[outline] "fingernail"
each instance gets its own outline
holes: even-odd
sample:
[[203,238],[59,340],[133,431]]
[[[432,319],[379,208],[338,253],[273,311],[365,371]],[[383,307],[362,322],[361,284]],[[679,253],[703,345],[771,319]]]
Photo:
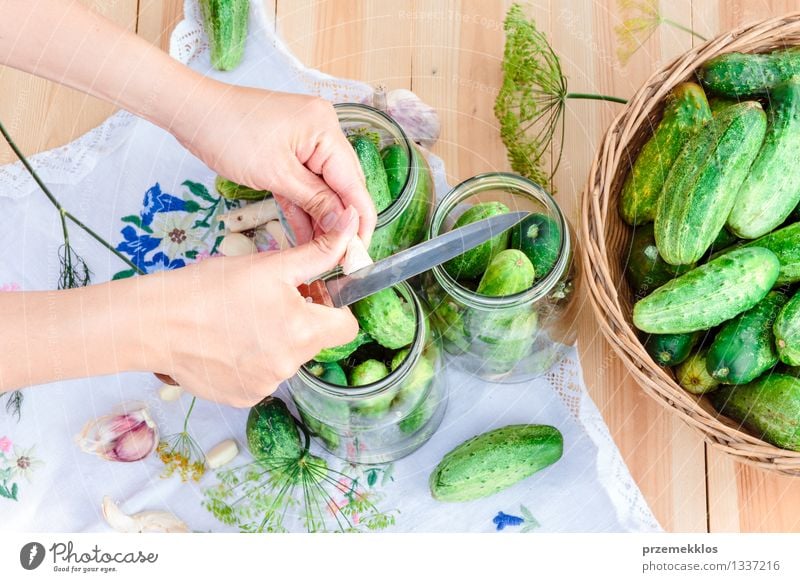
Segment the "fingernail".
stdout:
[[352,206],[349,206],[338,218],[334,226],[334,230],[341,233],[347,232],[349,230],[353,227],[357,219],[357,214],[355,210]]
[[320,223],[321,228],[324,232],[328,232],[337,225],[337,222],[343,214],[338,212],[331,211],[323,217]]

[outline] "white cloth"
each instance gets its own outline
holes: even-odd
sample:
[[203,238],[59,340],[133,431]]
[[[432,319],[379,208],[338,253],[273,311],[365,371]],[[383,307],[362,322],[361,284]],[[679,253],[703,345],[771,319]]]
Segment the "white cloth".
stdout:
[[[395,516],[390,531],[638,531],[657,531],[659,527],[624,464],[599,413],[585,390],[575,349],[545,377],[525,385],[490,385],[449,370],[450,404],[439,432],[420,450],[390,467],[350,467],[330,457],[328,463],[359,479],[378,508]],[[136,463],[115,463],[81,452],[72,439],[87,421],[107,413],[122,401],[145,400],[163,435],[179,431],[190,399],[186,394],[177,402],[162,402],[155,393],[158,383],[150,374],[123,374],[57,383],[25,390],[20,421],[0,410],[0,483],[9,495],[0,497],[0,529],[11,531],[108,531],[100,510],[103,495],[111,495],[129,513],[157,508],[172,511],[196,531],[229,531],[237,529],[220,523],[202,505],[204,490],[217,482],[211,470],[198,483],[160,477],[163,466],[155,455]],[[171,135],[132,115],[121,111],[74,143],[32,157],[34,165],[66,207],[149,271],[176,267],[207,256],[221,232],[212,218],[223,210],[213,190],[214,173],[182,148]],[[438,503],[428,494],[428,474],[446,452],[469,437],[490,429],[519,422],[555,425],[564,434],[565,454],[558,463],[492,497],[464,504]],[[230,83],[320,95],[335,102],[358,101],[372,92],[366,84],[331,77],[302,66],[276,37],[261,2],[253,2],[245,61],[233,72],[221,73],[210,68],[206,38],[195,1],[187,0],[184,20],[176,27],[171,40],[171,54],[197,70]],[[56,289],[59,268],[57,251],[61,241],[57,214],[18,163],[0,168],[0,291]],[[199,401],[190,422],[190,430],[205,450],[226,438],[235,438],[243,450],[246,411]],[[73,243],[92,269],[94,282],[104,281],[127,267],[75,227],[70,228]],[[430,156],[440,197],[447,189],[441,159]],[[187,234],[187,241],[171,242],[167,234],[176,228]],[[27,458],[34,462],[28,471],[21,470],[18,460]],[[248,454],[243,451],[233,464],[248,462]],[[287,520],[287,529],[302,529],[301,524]],[[208,227],[196,224],[207,213]],[[197,184],[204,185],[210,193],[206,199]],[[290,401],[284,388],[278,394]]]

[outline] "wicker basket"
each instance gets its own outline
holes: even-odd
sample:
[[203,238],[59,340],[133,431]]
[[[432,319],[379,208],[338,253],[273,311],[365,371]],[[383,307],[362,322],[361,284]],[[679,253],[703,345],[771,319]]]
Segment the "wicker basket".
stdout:
[[632,293],[624,278],[621,256],[630,243],[632,229],[619,218],[617,206],[620,189],[635,154],[650,135],[662,112],[664,98],[676,84],[690,79],[699,65],[711,58],[726,52],[764,52],[800,43],[800,12],[752,24],[724,34],[689,51],[652,75],[609,127],[594,160],[582,201],[581,228],[583,260],[589,292],[601,329],[619,356],[646,392],[700,432],[708,442],[743,462],[783,474],[800,475],[800,453],[777,448],[744,431],[735,423],[717,414],[706,400],[689,394],[678,385],[670,371],[657,365],[644,349],[631,323]]

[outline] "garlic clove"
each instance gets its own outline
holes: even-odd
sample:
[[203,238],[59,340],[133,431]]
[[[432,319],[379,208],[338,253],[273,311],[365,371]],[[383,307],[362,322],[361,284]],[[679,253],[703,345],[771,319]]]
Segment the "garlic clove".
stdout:
[[257,252],[257,248],[253,240],[243,234],[232,232],[225,235],[219,246],[219,251],[226,256],[242,256],[252,254]]
[[178,385],[173,385],[164,383],[158,390],[159,397],[162,401],[169,402],[178,400],[183,393],[183,389]]
[[155,423],[150,416],[145,405],[139,403],[122,411],[100,417],[85,424],[81,432],[76,437],[76,441],[82,450],[108,460],[122,462],[132,462],[140,460],[150,455],[157,448],[159,433]]
[[214,446],[206,455],[206,462],[209,468],[214,469],[221,467],[230,462],[238,455],[239,451],[236,441],[232,439],[228,439]]
[[411,140],[429,148],[438,140],[441,130],[441,126],[438,114],[435,109],[423,101],[414,93],[405,89],[397,89],[389,92],[386,96],[386,111],[403,129]]
[[226,214],[220,216],[218,219],[224,223],[228,231],[238,233],[256,228],[271,221],[279,219],[278,207],[276,201],[271,197],[264,200],[247,204]]
[[284,250],[290,247],[288,239],[279,221],[275,220],[267,223],[265,227],[266,232],[275,240],[280,250]]
[[342,270],[344,275],[348,275],[366,266],[373,264],[373,260],[369,255],[368,251],[361,238],[357,235],[348,242],[342,265]]
[[132,515],[125,514],[109,496],[104,496],[102,506],[103,516],[107,523],[116,531],[123,533],[188,533],[190,530],[184,522],[169,512],[157,511],[146,511]]

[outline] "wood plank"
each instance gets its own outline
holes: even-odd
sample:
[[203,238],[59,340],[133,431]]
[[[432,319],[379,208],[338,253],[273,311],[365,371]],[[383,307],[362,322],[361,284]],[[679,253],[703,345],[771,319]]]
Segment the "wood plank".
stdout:
[[171,33],[175,26],[183,17],[183,0],[139,0],[137,33],[166,52],[169,50],[169,42]]
[[[728,456],[709,446],[709,462],[708,485],[710,531],[741,532],[800,532],[800,479],[785,477],[735,462]],[[800,10],[800,0],[721,0],[717,1],[694,1],[692,19],[697,30],[710,38],[718,33],[747,23],[783,14],[787,12]]]
[[[24,153],[29,154],[57,147],[69,142],[105,120],[115,110],[113,106],[74,90],[7,67],[0,67],[0,118]],[[127,29],[134,32],[136,26],[137,0],[127,0],[110,3],[99,0],[80,0],[85,4]],[[0,139],[0,165],[16,160],[13,151]]]

